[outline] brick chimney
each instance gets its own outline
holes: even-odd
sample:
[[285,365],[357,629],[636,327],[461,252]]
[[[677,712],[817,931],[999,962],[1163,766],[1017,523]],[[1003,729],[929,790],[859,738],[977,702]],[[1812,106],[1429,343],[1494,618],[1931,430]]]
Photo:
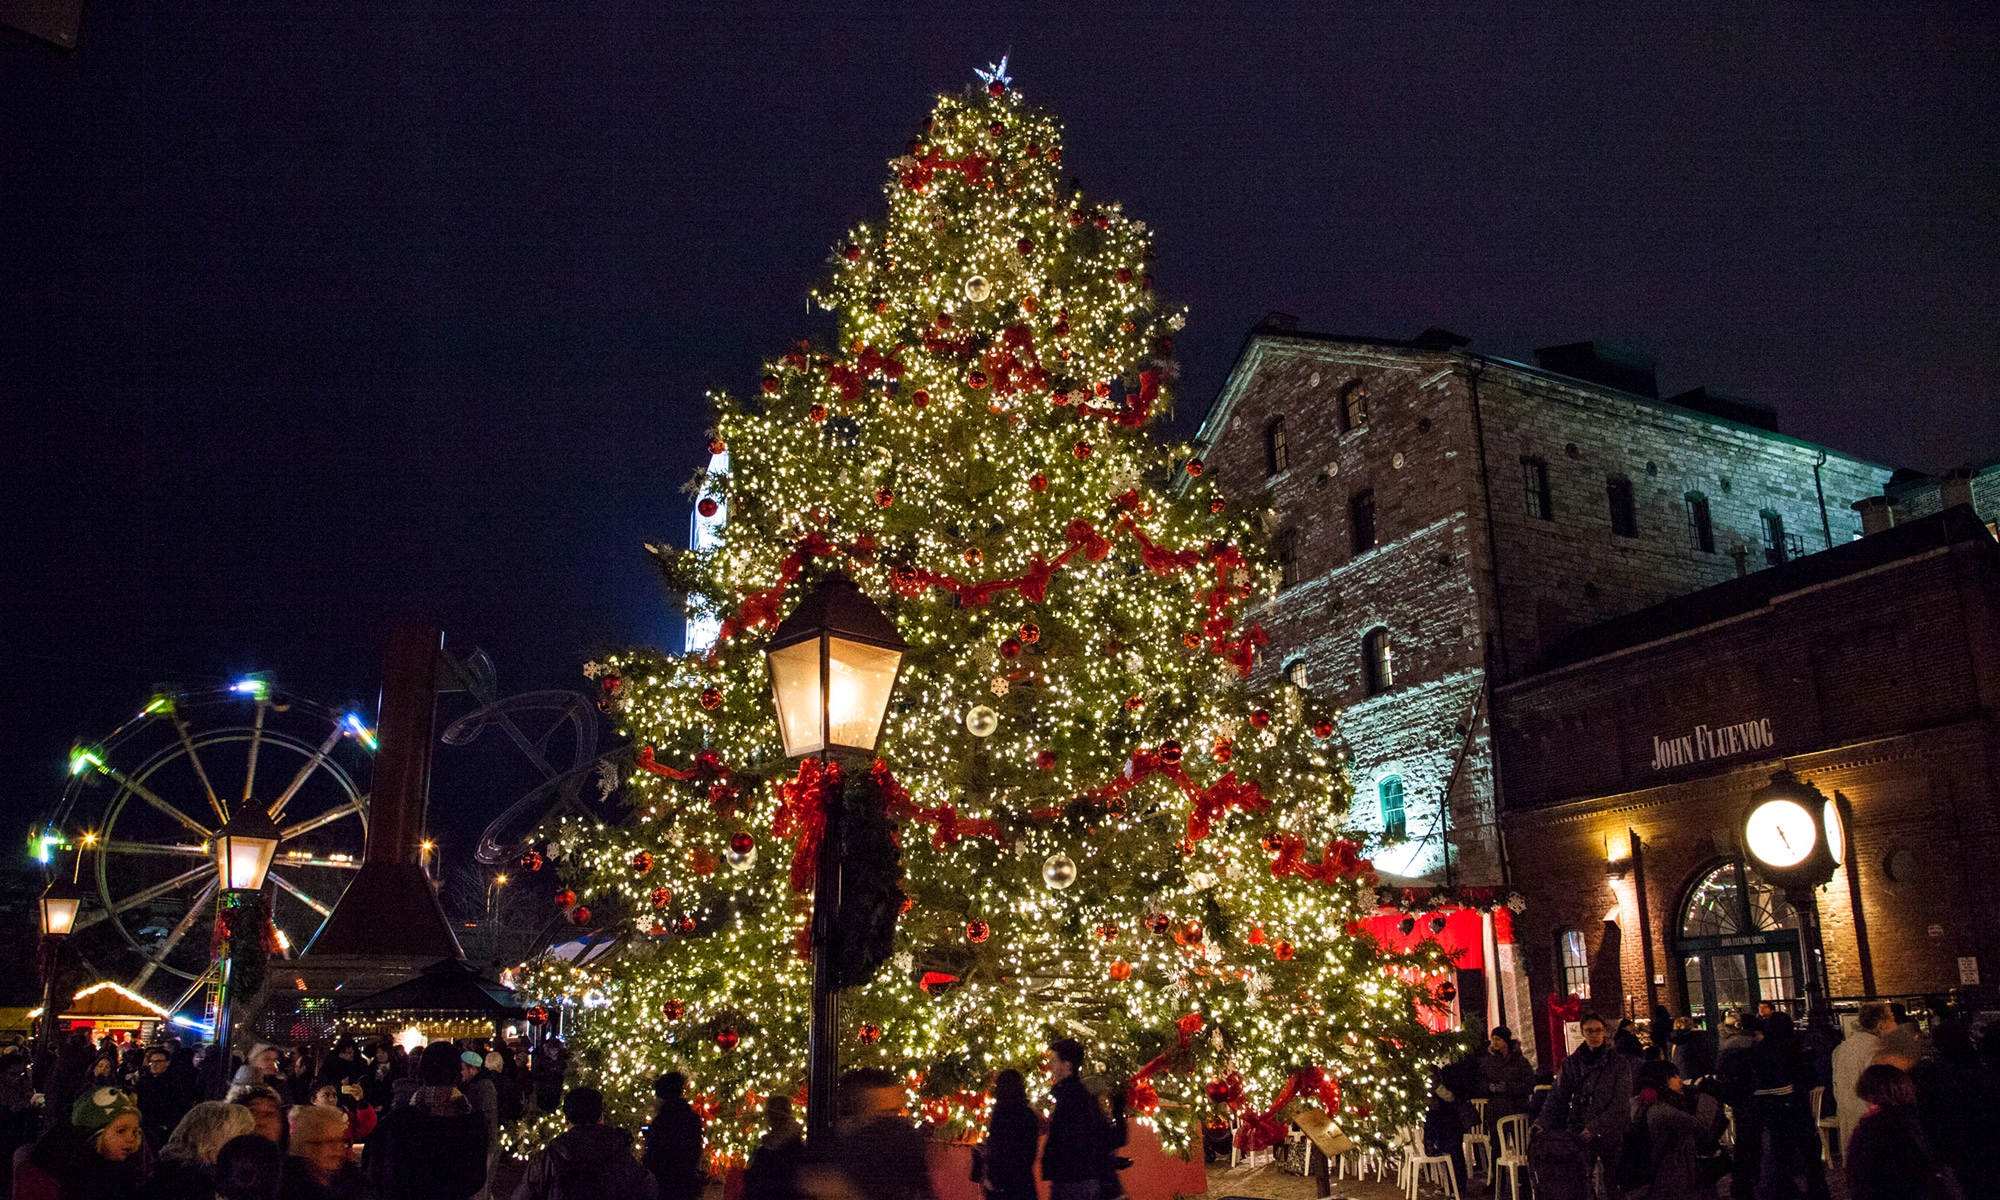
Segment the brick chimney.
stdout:
[[1851,507],[1859,513],[1862,521],[1863,536],[1871,536],[1889,529],[1893,524],[1893,516],[1888,497],[1880,495],[1866,497],[1854,502]]
[[1940,508],[1947,509],[1960,505],[1973,504],[1972,483],[1976,473],[1972,467],[1957,467],[1944,472],[1939,478],[1939,492]]

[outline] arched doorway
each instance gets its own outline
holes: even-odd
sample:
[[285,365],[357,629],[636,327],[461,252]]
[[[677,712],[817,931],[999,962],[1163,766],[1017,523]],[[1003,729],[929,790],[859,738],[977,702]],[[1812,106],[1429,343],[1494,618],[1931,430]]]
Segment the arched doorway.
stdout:
[[1688,1013],[1706,1028],[1717,1028],[1724,1012],[1767,1001],[1796,1018],[1803,1016],[1805,1002],[1799,916],[1781,893],[1748,875],[1739,859],[1717,863],[1694,880],[1680,905],[1675,948],[1681,958]]

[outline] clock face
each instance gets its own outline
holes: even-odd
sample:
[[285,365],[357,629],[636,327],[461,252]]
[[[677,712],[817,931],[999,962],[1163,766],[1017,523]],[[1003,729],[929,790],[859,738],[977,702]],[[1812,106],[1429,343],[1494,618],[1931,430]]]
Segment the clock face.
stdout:
[[1818,836],[1813,814],[1798,802],[1787,799],[1772,799],[1760,805],[1750,814],[1746,826],[1746,836],[1749,852],[1761,863],[1778,868],[1788,868],[1803,862],[1813,851]]
[[1828,849],[1836,865],[1843,865],[1846,850],[1843,824],[1838,806],[1834,800],[1828,799],[1823,806],[1823,824],[1828,840]]

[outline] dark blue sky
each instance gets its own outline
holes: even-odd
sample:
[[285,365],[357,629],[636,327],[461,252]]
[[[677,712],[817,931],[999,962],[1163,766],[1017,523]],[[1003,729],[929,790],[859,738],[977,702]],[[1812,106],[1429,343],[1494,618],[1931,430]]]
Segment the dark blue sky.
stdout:
[[[576,681],[575,666],[607,643],[678,638],[639,544],[685,532],[681,481],[699,460],[704,387],[753,380],[760,357],[810,329],[802,294],[847,223],[878,214],[885,170],[941,91],[1008,51],[1019,87],[1068,120],[1068,163],[1086,185],[1157,227],[1161,293],[1191,306],[1180,420],[1199,417],[1250,324],[1272,307],[1298,313],[1308,328],[1405,336],[1441,323],[1495,354],[1609,334],[1652,347],[1668,390],[1705,383],[1776,404],[1787,431],[1924,468],[2000,455],[2000,173],[1996,5],[1763,4],[938,5],[432,4],[165,4],[89,0],[76,54],[0,35],[0,483],[6,497],[0,650],[0,789],[24,815],[53,797],[70,738],[109,730],[156,679],[194,682],[258,667],[310,696],[373,701],[383,614],[420,609],[494,654],[506,684]],[[487,797],[447,795],[449,821],[472,829]]]

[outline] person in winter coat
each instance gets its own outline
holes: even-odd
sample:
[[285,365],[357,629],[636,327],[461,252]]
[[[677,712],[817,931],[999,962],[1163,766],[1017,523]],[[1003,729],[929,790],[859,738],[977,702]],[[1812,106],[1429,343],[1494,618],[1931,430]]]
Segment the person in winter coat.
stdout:
[[255,1120],[247,1109],[239,1105],[211,1101],[193,1105],[177,1124],[159,1154],[157,1165],[141,1191],[142,1200],[212,1200],[217,1189],[214,1172],[215,1159],[224,1144],[237,1137],[254,1134]]
[[768,1097],[765,1107],[766,1131],[751,1156],[743,1177],[743,1200],[793,1200],[797,1195],[797,1178],[803,1146],[803,1130],[795,1118],[792,1096],[779,1094]]
[[1844,1149],[1869,1106],[1854,1092],[1861,1074],[1874,1063],[1881,1041],[1879,1034],[1891,1023],[1892,1016],[1886,1003],[1872,1002],[1861,1006],[1858,1027],[1833,1050],[1831,1096],[1835,1105],[1834,1115],[1839,1124],[1838,1146]]
[[275,1200],[282,1180],[285,1156],[275,1143],[262,1135],[252,1134],[235,1138],[226,1143],[217,1154],[215,1172],[217,1200]]
[[844,1073],[838,1088],[839,1117],[830,1147],[807,1146],[799,1179],[804,1193],[825,1196],[859,1196],[871,1200],[931,1200],[927,1137],[913,1125],[906,1112],[906,1094],[902,1078],[883,1068],[863,1068]]
[[1643,1063],[1635,1079],[1638,1090],[1633,1102],[1635,1126],[1645,1131],[1646,1160],[1644,1167],[1647,1200],[1712,1200],[1714,1189],[1701,1180],[1701,1159],[1714,1151],[1716,1101],[1687,1089],[1678,1072],[1669,1061],[1656,1060]]
[[561,1099],[567,1055],[565,1046],[561,1038],[549,1035],[534,1052],[531,1069],[535,1102],[539,1111],[549,1113],[557,1111]]
[[1110,1129],[1108,1120],[1079,1075],[1085,1056],[1081,1042],[1066,1037],[1053,1043],[1048,1050],[1048,1066],[1055,1083],[1051,1091],[1054,1104],[1040,1161],[1042,1178],[1050,1184],[1050,1200],[1097,1200],[1104,1163],[1109,1151]]
[[597,1089],[583,1087],[570,1089],[561,1103],[569,1128],[530,1158],[526,1174],[512,1200],[655,1200],[659,1191],[651,1174],[634,1158],[631,1134],[622,1129],[602,1124],[603,1096]]
[[277,1200],[377,1200],[376,1192],[365,1174],[349,1160],[348,1115],[337,1107],[306,1105],[295,1107],[291,1112],[289,1151]]
[[1489,1036],[1486,1053],[1480,1055],[1476,1063],[1474,1095],[1488,1100],[1485,1114],[1489,1131],[1500,1118],[1526,1112],[1534,1086],[1534,1072],[1507,1026],[1497,1026]]
[[1715,1069],[1715,1039],[1711,1033],[1697,1027],[1690,1017],[1675,1018],[1669,1037],[1669,1059],[1674,1063],[1677,1073],[1683,1080],[1691,1083],[1712,1074]]
[[686,1076],[678,1072],[668,1072],[655,1081],[654,1089],[658,1102],[654,1116],[646,1131],[643,1163],[658,1184],[660,1200],[697,1200],[706,1182],[702,1159],[704,1147],[703,1123],[685,1098]]
[[382,1200],[464,1200],[481,1190],[486,1181],[486,1137],[484,1124],[455,1086],[459,1076],[459,1058],[450,1043],[426,1047],[417,1061],[421,1085],[407,1103],[381,1119],[364,1150],[362,1166]]
[[1103,1098],[1108,1112],[1109,1123],[1106,1147],[1099,1182],[1099,1200],[1120,1200],[1126,1195],[1120,1171],[1131,1166],[1131,1160],[1119,1153],[1129,1142],[1129,1128],[1125,1090],[1122,1086],[1111,1089]]
[[1619,1052],[1635,1058],[1644,1058],[1646,1052],[1644,1044],[1638,1035],[1635,1022],[1628,1018],[1620,1020],[1613,1038],[1614,1048]]
[[143,1126],[154,1141],[161,1142],[173,1131],[198,1098],[193,1082],[174,1070],[170,1052],[166,1046],[154,1046],[146,1051],[141,1071],[134,1091],[141,1110]]
[[1925,1194],[1922,1186],[1936,1175],[1937,1163],[1917,1115],[1917,1095],[1909,1075],[1897,1066],[1878,1063],[1865,1069],[1856,1083],[1856,1096],[1869,1106],[1842,1153],[1850,1200],[1909,1200]]
[[1587,1172],[1601,1164],[1605,1190],[1610,1200],[1619,1200],[1620,1191],[1615,1181],[1625,1131],[1628,1126],[1638,1060],[1615,1050],[1603,1020],[1594,1013],[1583,1013],[1579,1024],[1585,1043],[1567,1058],[1535,1125],[1539,1131],[1564,1130],[1576,1135],[1582,1145]]
[[129,1091],[105,1085],[80,1093],[71,1107],[69,1125],[54,1128],[38,1142],[16,1169],[14,1195],[20,1200],[45,1196],[52,1200],[129,1200],[136,1197],[145,1169],[140,1112]]
[[1041,1131],[1041,1119],[1028,1103],[1025,1078],[1020,1071],[1009,1069],[1000,1072],[995,1079],[987,1135],[981,1149],[985,1166],[984,1188],[990,1200],[1037,1200],[1035,1166]]
[[1742,1056],[1735,1094],[1736,1136],[1732,1192],[1737,1200],[1753,1200],[1761,1172],[1766,1133],[1773,1162],[1789,1176],[1796,1158],[1804,1161],[1808,1200],[1828,1200],[1829,1193],[1816,1127],[1816,1115],[1808,1110],[1813,1068],[1788,1014],[1776,1010],[1762,1019],[1762,1030],[1757,1044]]

